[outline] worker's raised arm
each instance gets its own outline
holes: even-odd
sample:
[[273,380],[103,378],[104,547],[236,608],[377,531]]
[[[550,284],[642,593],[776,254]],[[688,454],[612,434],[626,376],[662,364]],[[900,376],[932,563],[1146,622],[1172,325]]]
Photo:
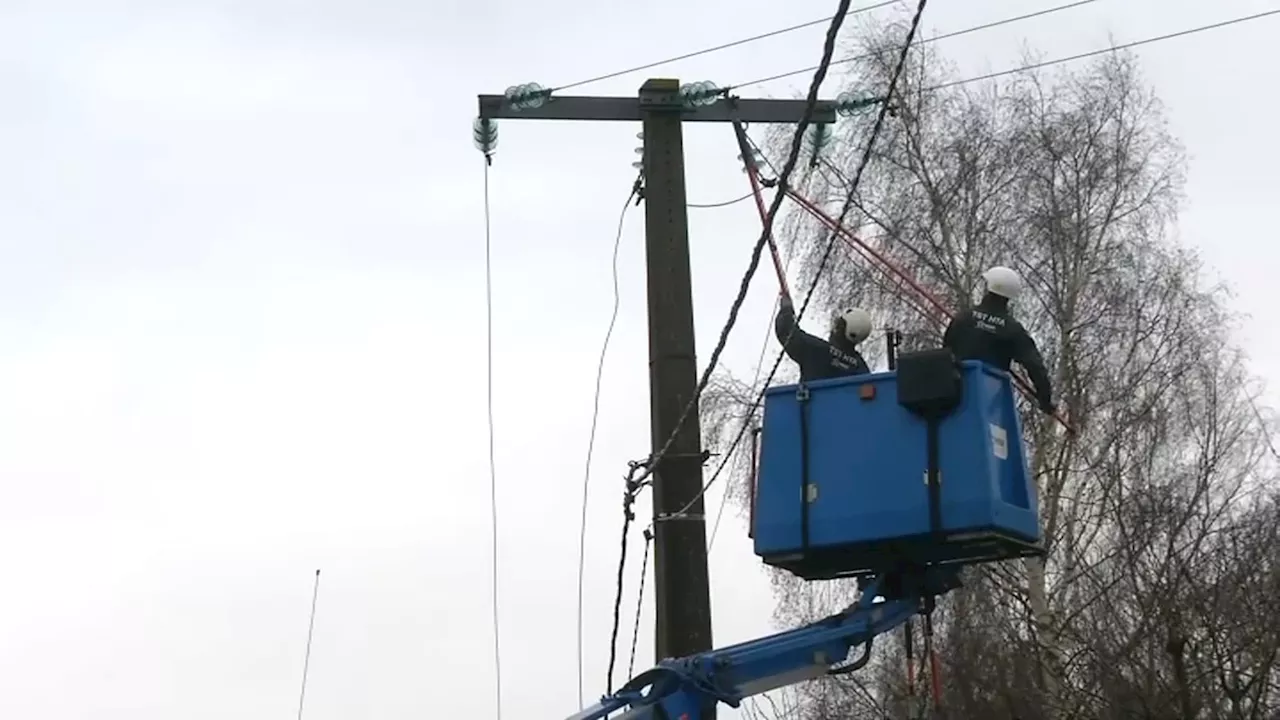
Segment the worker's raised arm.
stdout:
[[1020,324],[1015,328],[1014,339],[1015,361],[1025,369],[1033,385],[1039,405],[1041,410],[1051,413],[1055,410],[1052,398],[1051,382],[1040,352],[1035,342]]
[[793,304],[789,296],[783,295],[780,300],[779,311],[775,319],[775,333],[785,352],[793,361],[803,364],[810,359],[816,349],[821,352],[823,358],[827,357],[826,343],[820,339],[807,333],[798,327]]

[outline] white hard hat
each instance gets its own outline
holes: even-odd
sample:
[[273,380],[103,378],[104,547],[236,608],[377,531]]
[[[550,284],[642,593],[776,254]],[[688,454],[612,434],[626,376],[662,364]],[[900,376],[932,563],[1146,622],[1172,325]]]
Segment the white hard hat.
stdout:
[[842,324],[844,334],[851,343],[856,344],[870,336],[873,326],[870,314],[861,308],[847,308],[840,312],[836,318],[838,326]]
[[983,276],[988,292],[1013,300],[1017,298],[1022,288],[1022,282],[1020,276],[1012,269],[1002,266],[995,266],[986,271]]

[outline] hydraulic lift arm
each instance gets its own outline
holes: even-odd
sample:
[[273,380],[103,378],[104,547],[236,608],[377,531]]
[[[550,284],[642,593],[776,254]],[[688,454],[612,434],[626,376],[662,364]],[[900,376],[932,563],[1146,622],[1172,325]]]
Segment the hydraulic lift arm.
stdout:
[[[860,668],[869,660],[872,639],[905,623],[925,607],[925,601],[958,586],[957,571],[932,568],[920,572],[897,576],[886,586],[882,577],[868,582],[859,600],[846,610],[806,626],[748,642],[684,658],[663,660],[658,666],[636,677],[602,701],[571,716],[566,720],[603,720],[618,712],[611,720],[701,720],[704,710],[722,702],[735,708],[747,697],[822,676],[849,672]],[[852,663],[841,665],[858,645],[866,645],[865,655]],[[893,598],[876,602],[881,594]]]

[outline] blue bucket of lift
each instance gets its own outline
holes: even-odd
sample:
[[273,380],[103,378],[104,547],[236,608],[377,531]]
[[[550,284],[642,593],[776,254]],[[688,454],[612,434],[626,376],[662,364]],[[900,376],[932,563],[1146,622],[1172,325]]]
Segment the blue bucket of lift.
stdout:
[[1008,374],[976,361],[959,362],[955,378],[958,404],[937,422],[937,514],[932,516],[928,472],[928,421],[899,403],[900,382],[896,371],[807,383],[808,399],[802,403],[797,385],[773,387],[766,394],[752,527],[755,552],[767,563],[808,579],[861,576],[908,565],[971,564],[1040,554],[1041,533],[1035,488],[1028,470],[1014,394]]

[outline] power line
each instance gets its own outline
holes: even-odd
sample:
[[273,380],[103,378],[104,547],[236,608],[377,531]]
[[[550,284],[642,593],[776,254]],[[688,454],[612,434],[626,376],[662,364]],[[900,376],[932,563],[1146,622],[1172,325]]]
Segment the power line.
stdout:
[[[685,407],[671,434],[660,448],[645,464],[644,470],[637,482],[643,482],[653,473],[673,443],[708,384],[733,328],[759,263],[763,249],[770,239],[775,218],[785,197],[784,193],[778,192],[768,210],[761,235],[754,247],[748,268],[743,277],[737,294],[713,352],[692,397]],[[818,93],[829,67],[840,28],[849,11],[850,0],[841,0],[838,11],[833,17],[825,37],[822,59],[816,70],[807,95],[805,112],[797,126],[787,160],[778,178],[779,187],[785,187],[798,161],[805,135],[816,106]]]
[[[1260,19],[1280,13],[1280,8],[1195,27],[1072,55],[1015,67],[1004,70],[944,83],[924,88],[919,92],[931,92],[1026,72],[1159,42]],[[1090,3],[1098,0],[1081,0],[1077,2],[946,34],[923,40],[918,44],[923,44],[1055,12]],[[806,72],[808,68],[779,74],[735,85],[730,89],[736,89],[770,82]],[[874,56],[873,52],[836,61],[840,63],[854,62]]]
[[[726,488],[721,499],[707,544],[707,551],[709,555],[715,542],[730,492],[729,488]],[[740,465],[739,460],[735,459],[731,473],[736,473]],[[744,423],[749,423],[751,420],[750,414],[744,419]],[[761,362],[756,371],[763,370],[763,362]]]
[[[1274,15],[1280,14],[1280,9],[1271,10],[1178,31],[1066,57],[1031,64],[961,80],[944,83],[926,88],[923,91],[935,91],[1033,70],[1096,56],[1109,52],[1113,52],[1189,35],[1255,20]],[[735,451],[746,431],[748,424],[745,422],[726,452],[722,461],[704,487],[699,495],[676,515],[680,515],[687,511],[698,498],[702,497],[709,488],[717,480]],[[1085,1],[1044,11],[1028,16],[1023,16],[1015,19],[1023,19],[1039,14],[1044,14],[1095,1],[1096,0],[1083,0]],[[742,84],[735,87],[757,84],[799,73],[804,71],[783,74]],[[774,375],[785,353],[780,353],[770,374],[765,383],[766,390]],[[856,188],[866,163],[861,163],[855,176],[851,187]],[[819,273],[834,244],[835,234],[833,233],[831,241],[820,265]],[[762,390],[751,407],[752,412],[758,407],[763,398]],[[952,37],[959,33],[951,34],[932,38],[932,41],[946,37]],[[881,123],[878,121],[872,136],[872,142]],[[903,47],[903,59],[905,56],[909,43]],[[810,295],[816,285],[817,277],[810,291]],[[841,223],[847,211],[847,207],[841,217]],[[1014,21],[1010,19],[997,24]],[[859,58],[851,58],[847,61],[855,60]],[[895,70],[895,79],[899,72]],[[887,107],[886,103],[881,107]]]
[[1280,8],[1249,15],[1152,37],[1060,58],[1035,63],[956,81],[952,81],[924,88],[922,92],[931,92],[972,83],[1025,72],[1123,50],[1242,23],[1274,15],[1280,14]]
[[644,533],[645,544],[640,577],[632,639],[628,669],[628,677],[632,677],[634,672],[634,666],[638,641],[638,635],[643,605],[644,592],[646,583],[648,562],[653,535],[651,530],[646,529]]
[[[837,223],[842,224],[853,204],[853,199],[862,176],[870,161],[876,140],[882,129],[896,87],[903,70],[927,0],[920,0],[891,77],[885,96],[886,101],[881,104],[862,156],[853,176],[843,209]],[[748,414],[753,413],[760,404],[785,355],[785,346],[798,329],[799,321],[810,302],[821,278],[822,273],[835,246],[838,235],[832,230],[826,247],[804,301],[796,317],[796,325],[783,343],[783,351],[778,354],[771,370],[756,397]],[[728,464],[750,423],[743,423],[719,465],[698,494],[675,515],[681,516],[698,501],[715,482]],[[786,192],[778,192],[769,216],[770,220]],[[781,179],[778,186],[786,188],[785,179]],[[794,164],[795,146],[789,164]]]
[[1278,460],[1280,460],[1280,450],[1278,450],[1272,438],[1268,422],[1263,416],[1257,404],[1257,397],[1246,395],[1246,399],[1250,406],[1264,436],[1265,444],[1271,455]]
[[710,209],[727,207],[744,201],[752,197],[753,193],[748,193],[744,195],[731,200],[715,203],[698,204],[694,203],[686,203],[687,207],[694,209]]
[[[923,88],[919,92],[933,92],[983,81],[1026,72],[1133,48],[1231,26],[1280,14],[1280,8],[1278,8],[1198,26],[1067,56],[1028,64],[986,74],[943,83]],[[1072,6],[1063,6],[1036,13],[1042,14],[1068,8]]]
[[[707,552],[710,554],[716,539],[724,511],[727,505],[727,501],[729,496],[729,489],[726,488],[722,496],[707,543]],[[733,472],[736,473],[739,464],[736,460],[733,465],[734,469]]]
[[583,638],[583,608],[585,569],[585,547],[587,534],[588,494],[591,464],[598,422],[603,372],[607,353],[617,320],[620,303],[618,264],[619,252],[626,216],[642,186],[642,177],[637,177],[624,203],[618,219],[617,230],[613,246],[612,267],[613,299],[612,311],[599,356],[595,385],[592,414],[586,454],[583,480],[578,569],[577,636],[578,691],[580,707],[585,706],[585,697],[583,693],[584,673]]
[[[1091,4],[1098,0],[1077,0],[1073,2],[1025,14],[1002,19],[920,40],[916,45],[920,46],[931,43],[1047,15]],[[730,89],[736,89],[770,82],[810,72],[817,68],[813,66],[781,73],[734,85]],[[851,63],[874,57],[879,53],[870,52],[833,61],[832,65]]]
[[315,576],[305,652],[297,716],[298,720],[302,720],[307,682],[309,670],[309,663],[313,638],[320,574],[320,569],[315,570]]
[[[610,653],[608,665],[608,688],[612,691],[612,681],[616,660],[617,640],[621,619],[620,614],[625,574],[627,541],[630,524],[634,519],[632,505],[641,486],[639,481],[633,479],[636,472],[643,468],[644,463],[631,463],[631,472],[626,480],[626,493],[624,497],[624,521],[621,534],[621,542],[611,634]],[[614,289],[614,309],[602,351],[597,376],[596,407],[598,411],[600,379],[603,368],[604,355],[617,313],[618,300],[617,277],[617,257],[625,216],[631,205],[631,200],[638,195],[642,187],[642,178],[638,177],[624,205],[619,218],[618,232],[615,238],[613,267]],[[582,629],[583,617],[582,610],[585,546],[586,498],[586,482],[584,478],[584,492],[582,526],[580,541],[578,626],[579,638],[579,687],[580,705],[584,700],[582,689],[583,682]],[[637,623],[633,633],[629,673],[633,669],[638,632],[639,613],[642,606],[649,552],[652,536],[651,531],[645,530],[646,546],[637,601]],[[596,417],[593,413],[592,434],[594,439]],[[720,207],[730,203],[693,207]],[[590,442],[587,465],[590,461]]]
[[[621,532],[621,545],[619,562],[616,574],[616,586],[607,675],[607,693],[611,693],[617,649],[617,636],[620,629],[621,617],[621,604],[624,587],[624,577],[627,553],[627,542],[631,522],[635,519],[633,505],[640,486],[634,479],[635,474],[643,467],[643,463],[632,462],[625,483],[626,490],[624,494],[623,505],[624,520]],[[648,545],[646,545],[646,562],[647,564]]]
[[491,236],[490,183],[490,155],[486,152],[484,171],[484,223],[485,245],[485,273],[487,356],[487,393],[488,458],[490,481],[490,496],[492,539],[492,614],[495,679],[495,719],[501,720],[502,687],[499,630],[499,573],[498,569],[499,555],[498,545],[499,539],[494,407],[493,396],[493,371],[494,365]]
[[[822,18],[782,28],[676,56],[608,73],[554,88],[554,93],[629,74],[743,45],[830,22],[835,16],[828,16]],[[869,6],[846,11],[844,15],[855,15],[896,4],[899,0],[887,0]],[[816,66],[809,70],[817,70]]]
[[[585,548],[589,470],[597,422],[601,382],[605,355],[617,316],[619,300],[617,259],[625,217],[642,185],[642,178],[637,178],[620,214],[614,246],[613,265],[614,307],[601,352],[597,372],[596,389],[584,480],[579,554],[577,627],[578,635],[578,685],[580,705],[584,703],[583,608],[585,565]],[[611,682],[616,658],[616,638],[620,628],[620,609],[626,554],[626,541],[632,516],[630,505],[638,488],[633,488],[632,481],[628,480],[628,492],[622,536],[622,549],[619,563],[613,627],[611,631],[612,640],[608,674]],[[633,633],[629,672],[633,669],[638,632],[639,613],[644,591],[650,544],[652,540],[651,530],[645,530],[646,545],[637,602],[636,626]],[[727,202],[710,204],[687,204],[694,208],[714,208],[728,206],[750,198],[752,194],[748,194]]]
[[[708,553],[710,553],[717,537],[723,513],[729,497],[729,489],[725,488],[707,545]],[[770,316],[770,328],[766,333],[764,337],[754,373],[751,387],[754,388],[758,385],[771,332],[774,318]],[[753,406],[743,418],[743,430],[737,435],[726,456],[733,456],[737,445],[747,426],[754,424],[754,416],[755,406]],[[790,253],[787,262],[789,267],[790,259]],[[735,472],[738,465],[735,460]]]
[[[931,92],[1030,71],[1123,50],[1239,24],[1280,14],[1280,8],[1279,8],[1207,24],[1059,58],[1024,65],[978,76],[942,83],[924,88],[920,92]],[[1267,440],[1268,450],[1279,459],[1280,455],[1268,435]],[[849,201],[852,197],[852,190],[837,225],[841,225],[849,207]],[[729,454],[733,453],[741,439],[741,431],[730,447]],[[717,478],[723,468],[723,462],[702,492]],[[1254,411],[1261,422],[1261,416],[1254,405]],[[752,410],[760,404],[758,398]],[[858,183],[855,177],[854,187]],[[778,356],[779,363],[782,356]],[[913,305],[914,309],[921,310]]]
[[[1130,42],[1119,45],[1061,58],[1036,63],[956,81],[952,81],[925,88],[924,91],[934,91],[1042,68],[1148,44],[1251,21],[1274,15],[1280,14],[1280,8],[1262,12]],[[725,457],[699,495],[700,498],[718,478],[744,435],[746,428],[746,424],[735,437]],[[765,383],[766,389],[783,357],[782,353]],[[850,187],[856,188],[863,169],[861,164]],[[752,407],[752,412],[758,406],[763,397],[762,392]],[[834,233],[821,267],[830,253],[830,246],[834,244]],[[841,224],[848,208],[841,214]],[[692,501],[679,514],[686,512]],[[762,81],[754,81],[746,84],[755,84]],[[1067,5],[1056,9],[1065,9]]]
[[[753,375],[751,387],[754,388],[758,385],[764,365],[764,359],[767,352],[769,340],[773,333],[774,319],[772,314],[769,319],[769,325],[764,336]],[[709,554],[717,537],[721,521],[729,496],[729,490],[725,488],[707,545],[707,550]],[[784,273],[788,270],[794,257],[794,247],[789,247],[784,264]],[[744,427],[749,424],[754,424],[754,406],[743,419]],[[760,152],[761,159],[767,166],[772,167],[764,153]],[[737,445],[735,441],[728,454],[733,455]],[[758,147],[751,143],[752,147],[759,151]],[[738,466],[736,460],[734,465],[735,471]]]
[[[744,422],[741,426],[712,476],[704,485],[698,495],[674,515],[681,516],[714,485],[730,461],[735,455],[736,449],[745,435],[746,429],[750,426],[750,422]],[[748,418],[760,404],[766,389],[780,363],[783,354],[780,354],[769,377],[766,379],[764,387],[757,396],[748,412]]]

